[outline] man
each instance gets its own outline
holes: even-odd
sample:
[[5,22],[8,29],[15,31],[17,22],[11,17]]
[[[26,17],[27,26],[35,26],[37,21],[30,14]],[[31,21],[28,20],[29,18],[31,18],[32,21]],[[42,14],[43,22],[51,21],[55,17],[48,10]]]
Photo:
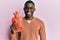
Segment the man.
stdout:
[[[43,21],[33,16],[35,9],[35,5],[33,1],[27,1],[24,6],[25,17],[23,17],[23,20],[24,30],[21,31],[17,33],[15,30],[17,27],[17,25],[16,24],[12,24],[11,27],[10,40],[38,40],[38,35],[40,35],[40,40],[46,40],[46,36],[44,23]],[[15,28],[15,29],[14,30],[14,28]]]

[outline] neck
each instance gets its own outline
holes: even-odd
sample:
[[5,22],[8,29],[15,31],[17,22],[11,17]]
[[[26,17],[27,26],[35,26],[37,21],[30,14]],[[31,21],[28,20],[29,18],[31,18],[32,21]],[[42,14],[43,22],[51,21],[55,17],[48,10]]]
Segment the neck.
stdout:
[[35,17],[31,16],[32,17],[26,17],[25,15],[25,19],[27,20],[31,20]]

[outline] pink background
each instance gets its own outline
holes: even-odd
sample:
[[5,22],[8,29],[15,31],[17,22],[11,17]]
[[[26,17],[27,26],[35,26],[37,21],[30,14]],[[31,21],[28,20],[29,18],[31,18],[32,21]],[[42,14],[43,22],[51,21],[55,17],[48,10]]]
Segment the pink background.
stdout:
[[[36,10],[34,16],[35,16],[41,19],[45,22],[46,30],[47,40],[60,40],[60,17],[59,19],[60,15],[60,0],[32,0],[35,2],[36,6]],[[20,15],[23,16],[24,16],[23,7],[24,4],[26,0],[0,0],[0,40],[8,40],[8,35],[9,37],[8,33],[9,35],[9,28],[11,24],[11,19],[13,15],[13,12],[17,10],[18,12],[19,10]]]

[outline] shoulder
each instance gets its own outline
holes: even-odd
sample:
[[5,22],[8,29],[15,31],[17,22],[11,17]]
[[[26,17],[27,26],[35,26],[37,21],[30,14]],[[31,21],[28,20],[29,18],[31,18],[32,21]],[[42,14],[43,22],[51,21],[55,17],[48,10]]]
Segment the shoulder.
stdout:
[[35,17],[36,20],[39,24],[44,25],[44,21],[42,19]]

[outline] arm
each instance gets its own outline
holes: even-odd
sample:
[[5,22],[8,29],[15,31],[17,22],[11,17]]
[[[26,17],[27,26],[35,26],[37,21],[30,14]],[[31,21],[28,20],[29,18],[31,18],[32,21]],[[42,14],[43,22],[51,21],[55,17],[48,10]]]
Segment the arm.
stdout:
[[9,40],[17,40],[16,37],[16,33],[13,28],[14,27],[13,23],[10,28],[11,31],[10,32]]
[[40,36],[40,40],[46,40],[46,37],[45,26],[43,22],[41,22],[41,26],[39,32]]

